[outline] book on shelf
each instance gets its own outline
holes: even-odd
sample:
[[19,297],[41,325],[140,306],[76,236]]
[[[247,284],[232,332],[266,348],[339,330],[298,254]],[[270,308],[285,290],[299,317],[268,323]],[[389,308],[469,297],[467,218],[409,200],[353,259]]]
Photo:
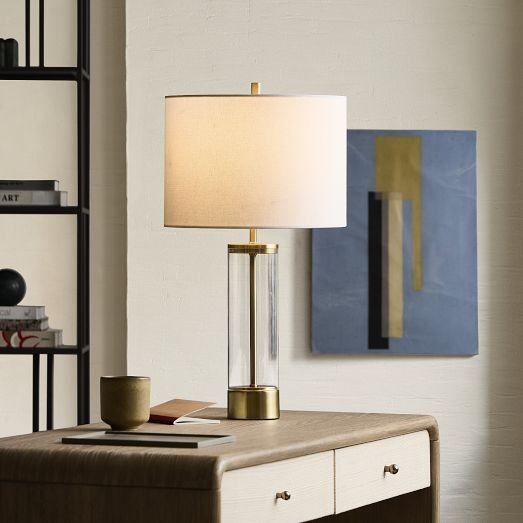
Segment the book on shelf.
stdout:
[[19,320],[40,320],[46,317],[45,310],[45,306],[22,306],[19,305],[15,306],[0,306],[0,320],[4,319]]
[[151,408],[149,422],[154,423],[167,424],[172,425],[176,424],[180,425],[205,424],[213,424],[218,423],[221,421],[212,419],[187,417],[189,415],[212,405],[214,403],[201,401],[180,399],[174,399],[155,406]]
[[57,347],[62,345],[62,330],[53,329],[49,329],[44,331],[18,331],[14,332],[6,331],[0,331],[0,347],[5,348],[42,348]]
[[59,182],[56,180],[0,180],[0,190],[9,191],[59,191]]
[[66,206],[67,204],[67,192],[63,191],[55,191],[51,190],[47,191],[31,190],[0,190],[0,205],[5,206],[35,205]]
[[0,331],[16,331],[20,330],[25,331],[43,331],[49,328],[48,318],[44,317],[40,319],[5,319],[2,317],[0,317]]

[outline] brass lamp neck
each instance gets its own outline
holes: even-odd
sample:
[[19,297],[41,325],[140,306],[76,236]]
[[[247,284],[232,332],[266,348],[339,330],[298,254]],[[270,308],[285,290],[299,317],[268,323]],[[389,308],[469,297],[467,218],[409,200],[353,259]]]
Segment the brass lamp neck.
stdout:
[[[260,92],[260,83],[258,82],[251,82],[251,95],[258,95]],[[256,229],[254,228],[250,228],[249,231],[249,243],[255,243],[257,242],[256,235]]]

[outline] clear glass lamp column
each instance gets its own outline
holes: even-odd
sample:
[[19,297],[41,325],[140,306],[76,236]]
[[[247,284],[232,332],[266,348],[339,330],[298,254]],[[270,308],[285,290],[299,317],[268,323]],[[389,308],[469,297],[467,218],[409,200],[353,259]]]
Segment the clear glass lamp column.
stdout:
[[278,360],[278,326],[277,322],[278,288],[277,245],[251,242],[247,244],[233,244],[228,246],[228,339],[229,361],[228,416],[234,419],[279,419]]

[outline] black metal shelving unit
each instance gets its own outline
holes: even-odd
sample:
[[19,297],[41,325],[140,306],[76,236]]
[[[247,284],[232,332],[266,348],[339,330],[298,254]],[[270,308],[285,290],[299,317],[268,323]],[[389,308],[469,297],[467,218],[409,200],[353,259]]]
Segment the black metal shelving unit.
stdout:
[[61,207],[55,206],[18,206],[0,207],[0,214],[34,214],[75,215],[77,223],[77,341],[75,346],[68,345],[52,348],[0,349],[0,355],[17,355],[32,356],[33,362],[33,431],[38,431],[40,427],[39,413],[40,401],[40,358],[45,355],[47,366],[47,386],[46,391],[47,413],[46,425],[48,430],[53,429],[54,383],[54,355],[75,355],[77,363],[77,424],[89,423],[90,371],[89,318],[89,178],[90,144],[89,140],[90,128],[90,66],[89,45],[90,23],[90,0],[77,0],[77,67],[46,67],[44,63],[45,7],[44,0],[39,0],[38,22],[39,32],[39,66],[31,66],[30,42],[31,38],[31,11],[30,0],[25,0],[25,66],[9,69],[0,69],[0,80],[55,81],[69,81],[76,82],[77,90],[77,186],[78,202],[76,206]]

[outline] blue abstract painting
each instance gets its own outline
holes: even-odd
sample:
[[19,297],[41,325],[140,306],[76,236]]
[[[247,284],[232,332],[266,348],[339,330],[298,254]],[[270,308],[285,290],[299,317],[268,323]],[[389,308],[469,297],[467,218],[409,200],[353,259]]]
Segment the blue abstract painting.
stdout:
[[478,351],[476,186],[476,133],[472,131],[421,131],[349,130],[348,135],[348,204],[346,228],[314,230],[312,240],[312,352],[323,353],[462,355],[475,355]]

